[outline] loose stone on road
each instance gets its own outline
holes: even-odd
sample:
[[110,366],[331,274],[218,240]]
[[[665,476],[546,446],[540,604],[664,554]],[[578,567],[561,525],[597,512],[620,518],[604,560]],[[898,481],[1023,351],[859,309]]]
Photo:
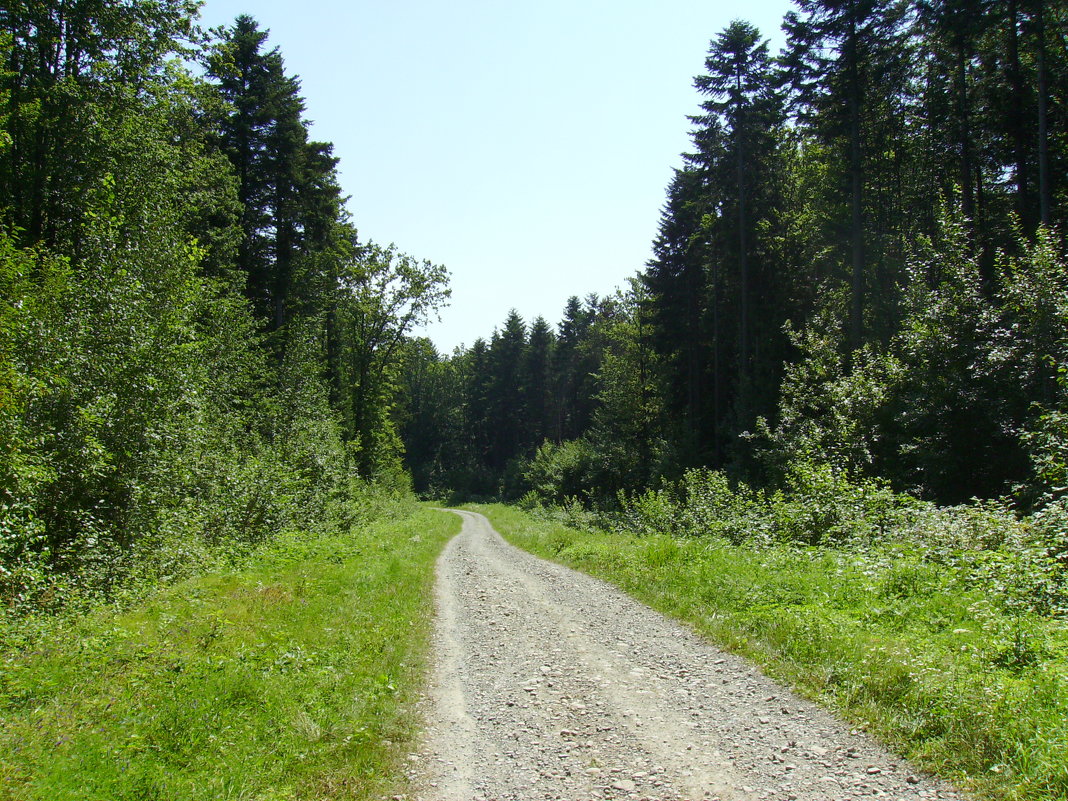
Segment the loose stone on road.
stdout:
[[744,660],[716,649],[688,630],[598,580],[532,556],[505,543],[482,515],[463,511],[463,531],[448,544],[438,563],[434,677],[426,712],[429,723],[422,752],[410,755],[410,772],[418,801],[579,801],[587,799],[825,801],[829,799],[959,799],[950,788],[923,775],[817,707],[763,676]]

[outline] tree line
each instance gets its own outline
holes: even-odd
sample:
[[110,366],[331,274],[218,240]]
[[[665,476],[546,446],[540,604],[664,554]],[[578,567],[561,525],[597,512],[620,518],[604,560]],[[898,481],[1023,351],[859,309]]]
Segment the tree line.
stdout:
[[361,239],[345,208],[331,144],[312,140],[298,81],[252,17],[240,16],[231,26],[204,32],[192,0],[91,0],[14,3],[0,7],[0,602],[11,608],[62,605],[72,596],[106,594],[134,575],[174,577],[193,568],[210,551],[255,543],[290,525],[321,525],[342,513],[340,501],[369,482],[406,487],[392,411],[401,343],[411,328],[442,305],[448,293],[445,269]]
[[678,479],[689,467],[710,467],[757,486],[784,487],[817,462],[856,479],[874,479],[942,504],[1010,494],[1029,508],[1061,493],[1064,483],[1068,303],[1062,230],[1065,221],[1068,99],[1068,5],[1038,0],[797,0],[783,23],[786,46],[776,55],[754,25],[735,20],[711,40],[690,121],[692,145],[669,184],[651,259],[625,289],[608,298],[572,299],[555,330],[539,318],[528,327],[514,312],[491,337],[450,355],[437,354],[426,341],[413,346],[405,377],[403,428],[409,464],[419,488],[602,502]]

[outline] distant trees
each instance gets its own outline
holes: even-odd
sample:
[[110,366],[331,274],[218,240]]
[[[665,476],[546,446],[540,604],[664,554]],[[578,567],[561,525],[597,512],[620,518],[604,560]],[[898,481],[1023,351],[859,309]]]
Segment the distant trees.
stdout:
[[[568,302],[556,331],[541,317],[528,327],[515,310],[510,311],[501,327],[494,332],[489,342],[479,339],[471,347],[446,357],[438,354],[428,342],[410,348],[401,385],[403,436],[406,447],[406,461],[418,489],[452,490],[478,496],[514,493],[521,487],[523,462],[545,441],[560,442],[585,432],[596,404],[597,383],[592,373],[599,366],[602,348],[594,345],[615,307],[611,302],[592,296],[584,302],[573,296]],[[437,376],[433,398],[424,392],[430,373]],[[430,417],[443,423],[436,429],[422,423]],[[446,409],[430,411],[438,402],[447,404]]]
[[570,302],[556,331],[551,371],[556,425],[545,434],[540,404],[522,395],[532,378],[476,379],[471,371],[496,370],[494,352],[519,352],[513,320],[489,342],[441,362],[456,367],[467,418],[511,386],[516,403],[469,428],[477,448],[470,461],[484,466],[482,491],[535,492],[560,502],[566,495],[609,504],[617,490],[631,491],[673,479],[689,466],[710,466],[757,485],[779,486],[820,463],[845,476],[884,478],[899,488],[946,503],[1013,492],[1025,503],[1053,496],[1063,448],[1064,333],[1054,334],[1064,295],[1064,246],[1056,227],[1064,222],[1068,192],[1059,180],[1068,150],[1058,132],[1068,110],[1068,50],[1050,45],[1068,32],[1068,7],[1034,0],[799,0],[784,22],[787,47],[775,58],[755,27],[738,20],[711,40],[703,74],[695,79],[701,109],[691,117],[693,146],[671,178],[651,258],[629,291],[606,301]]

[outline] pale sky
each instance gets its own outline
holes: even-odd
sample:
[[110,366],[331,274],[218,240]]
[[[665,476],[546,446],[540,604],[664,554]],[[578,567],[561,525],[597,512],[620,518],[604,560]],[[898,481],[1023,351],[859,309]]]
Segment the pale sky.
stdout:
[[756,25],[778,51],[782,16],[794,6],[789,0],[751,0],[743,5],[707,0],[544,0],[523,4],[498,0],[363,0],[206,0],[201,14],[204,25],[230,24],[240,12],[254,16],[282,52],[288,73],[299,75],[315,139],[333,142],[349,209],[364,241],[395,243],[403,252],[447,266],[451,273],[452,303],[424,332],[443,353],[491,334],[514,306],[528,323],[540,314],[555,326],[570,295],[609,294],[646,265],[672,171],[689,145],[687,115],[695,112],[700,101],[691,79],[702,71],[709,41],[733,19],[742,17]]

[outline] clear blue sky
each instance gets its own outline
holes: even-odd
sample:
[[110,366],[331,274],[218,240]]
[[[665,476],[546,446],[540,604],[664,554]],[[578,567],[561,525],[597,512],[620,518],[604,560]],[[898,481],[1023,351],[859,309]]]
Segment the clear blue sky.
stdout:
[[441,320],[424,331],[443,352],[491,334],[513,306],[528,322],[540,314],[555,325],[569,295],[610,294],[647,262],[671,172],[689,145],[687,117],[700,102],[691,78],[701,72],[709,41],[735,17],[753,22],[779,49],[781,17],[793,6],[790,0],[751,0],[745,4],[700,0],[543,0],[527,3],[498,0],[381,0],[348,3],[341,0],[207,0],[201,13],[205,25],[229,24],[240,12],[254,15],[282,52],[289,74],[299,74],[315,138],[333,142],[349,207],[363,239],[396,244],[407,253],[445,265],[451,271],[452,300]]

